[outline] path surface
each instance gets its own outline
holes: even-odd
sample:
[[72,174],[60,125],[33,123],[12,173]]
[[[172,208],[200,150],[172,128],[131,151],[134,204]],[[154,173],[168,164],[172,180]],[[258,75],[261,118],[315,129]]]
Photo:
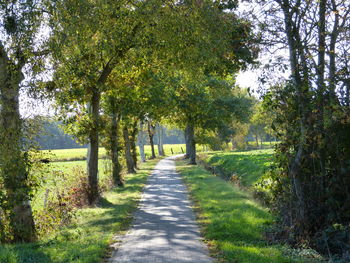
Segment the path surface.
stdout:
[[200,240],[199,230],[187,196],[187,191],[179,175],[175,170],[174,156],[162,160],[158,163],[149,179],[141,200],[140,206],[135,215],[134,225],[130,231],[123,237],[121,245],[114,254],[110,262],[117,263],[142,263],[209,263],[213,262],[208,255],[207,249]]

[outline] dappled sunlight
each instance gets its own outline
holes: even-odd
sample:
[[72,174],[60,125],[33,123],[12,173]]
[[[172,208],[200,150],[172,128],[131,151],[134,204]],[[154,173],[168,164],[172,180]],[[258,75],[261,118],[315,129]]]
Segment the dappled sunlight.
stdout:
[[[30,263],[71,262],[99,262],[104,256],[113,236],[126,231],[130,225],[134,213],[149,172],[157,161],[156,159],[143,164],[137,174],[131,174],[126,176],[126,184],[124,188],[115,188],[103,194],[103,196],[98,206],[91,208],[85,208],[78,211],[77,217],[71,225],[60,230],[59,232],[36,244],[19,244],[5,250],[7,253],[11,253],[10,258],[16,258],[18,261],[13,262]],[[0,253],[2,253],[1,246]]]
[[121,245],[115,254],[112,258],[112,262],[195,262],[211,262],[207,254],[205,249],[200,242],[199,230],[195,221],[195,218],[191,208],[191,204],[187,198],[186,189],[179,175],[175,172],[174,161],[168,158],[161,161],[156,167],[156,169],[149,178],[138,209],[135,214],[135,218],[133,226],[129,232],[121,239]]

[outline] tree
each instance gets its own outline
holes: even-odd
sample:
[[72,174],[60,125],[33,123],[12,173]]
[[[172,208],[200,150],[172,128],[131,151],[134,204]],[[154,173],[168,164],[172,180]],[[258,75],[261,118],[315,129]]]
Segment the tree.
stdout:
[[106,115],[103,119],[105,123],[104,130],[103,134],[105,139],[104,145],[108,153],[110,154],[112,162],[112,176],[113,182],[115,186],[124,187],[124,180],[122,176],[122,167],[119,160],[120,158],[121,147],[120,136],[120,123],[121,115],[119,109],[118,102],[113,94],[108,94],[102,104],[102,106],[105,111]]
[[138,9],[129,8],[128,3],[121,1],[82,1],[54,1],[51,6],[51,24],[53,33],[51,39],[51,47],[54,51],[53,62],[55,66],[55,74],[54,79],[58,103],[63,106],[63,109],[75,114],[75,120],[85,120],[85,134],[87,134],[89,145],[88,163],[89,195],[89,203],[93,204],[99,199],[98,180],[98,155],[100,123],[100,107],[101,93],[107,89],[106,82],[117,65],[121,63],[131,49],[136,45],[140,24],[137,14]]
[[262,148],[262,143],[264,139],[265,138],[269,135],[270,135],[268,132],[272,133],[271,127],[272,123],[272,112],[268,113],[263,109],[262,104],[261,102],[255,102],[255,107],[254,105],[253,113],[250,119],[250,132],[255,136],[256,142],[256,147],[259,148],[259,137],[260,139],[260,148]]
[[[23,86],[24,74],[24,69],[29,69],[27,77],[34,77],[40,68],[33,58],[37,56],[36,61],[40,62],[39,52],[41,47],[37,34],[41,24],[41,19],[42,15],[40,11],[41,2],[22,1],[10,0],[0,2],[0,18],[2,22],[0,28],[1,39],[0,44],[0,149],[0,187],[5,190],[0,189],[0,206],[2,211],[1,216],[5,216],[9,220],[10,236],[0,237],[6,241],[23,242],[30,242],[36,240],[36,236],[30,201],[35,185],[31,179],[29,173],[31,165],[29,158],[29,154],[24,141],[24,124],[19,112],[20,103],[19,98],[20,90]],[[4,218],[0,218],[1,224],[4,224]]]
[[[247,118],[250,110],[250,102],[244,97],[237,96],[233,93],[235,88],[231,86],[233,82],[214,76],[208,76],[204,81],[200,82],[197,80],[194,82],[184,82],[184,85],[179,85],[174,95],[176,104],[173,119],[177,122],[179,126],[185,127],[186,152],[190,160],[190,164],[196,164],[196,141],[195,136],[198,129],[213,131],[218,135],[224,131],[233,120],[243,120]],[[202,130],[200,133],[203,134]]]
[[274,181],[274,195],[277,201],[276,205],[281,216],[284,229],[289,229],[294,237],[294,242],[309,240],[312,244],[325,252],[329,249],[340,252],[339,246],[331,240],[326,243],[317,238],[326,234],[326,229],[331,230],[334,223],[344,223],[349,221],[345,211],[350,209],[342,202],[350,196],[349,188],[345,187],[349,182],[348,172],[350,168],[348,164],[350,157],[348,138],[349,134],[349,109],[346,103],[348,94],[342,91],[347,87],[346,81],[349,77],[349,72],[345,69],[349,56],[349,22],[350,8],[347,1],[337,0],[304,1],[292,0],[275,0],[273,1],[264,1],[264,10],[268,13],[263,27],[266,31],[265,36],[272,47],[280,49],[284,47],[289,51],[288,61],[290,72],[290,79],[284,83],[274,86],[272,90],[265,95],[265,105],[267,109],[278,113],[273,123],[278,138],[282,141],[277,147],[275,167],[272,177]]
[[[180,68],[190,68],[190,64],[197,58],[202,57],[201,61],[209,61],[210,57],[205,55],[217,52],[216,51],[204,52],[199,56],[195,49],[200,48],[204,51],[209,40],[203,37],[208,27],[200,17],[209,18],[206,7],[211,7],[212,2],[205,2],[205,7],[198,3],[177,3],[156,0],[139,2],[101,0],[97,1],[61,1],[48,2],[52,32],[51,37],[51,49],[55,51],[52,60],[55,70],[54,85],[50,86],[63,110],[65,116],[73,117],[71,123],[80,122],[83,130],[71,129],[87,137],[90,147],[88,158],[88,173],[90,189],[89,203],[94,204],[98,198],[98,184],[97,180],[99,135],[100,125],[100,102],[102,94],[109,88],[106,84],[112,73],[120,69],[128,59],[136,57],[136,61],[142,61],[146,65],[151,63],[158,64],[170,64]],[[188,57],[185,63],[181,60]]]
[[160,156],[165,156],[163,144],[164,131],[164,127],[159,123],[156,124],[157,140],[158,152]]

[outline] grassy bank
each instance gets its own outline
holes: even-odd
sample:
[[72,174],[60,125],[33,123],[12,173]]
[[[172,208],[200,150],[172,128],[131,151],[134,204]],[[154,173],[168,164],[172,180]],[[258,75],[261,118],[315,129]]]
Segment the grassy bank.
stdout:
[[148,175],[158,160],[152,160],[142,165],[137,174],[130,174],[126,176],[126,187],[122,188],[114,189],[105,193],[100,206],[95,208],[88,208],[80,210],[74,223],[68,227],[67,226],[51,237],[36,243],[30,244],[4,245],[0,245],[0,263],[47,263],[54,262],[67,263],[71,262],[88,263],[93,263],[100,262],[105,256],[112,241],[112,237],[116,234],[120,234],[128,228],[132,220],[132,215],[137,206],[139,198]]
[[250,187],[256,183],[271,163],[273,153],[273,149],[266,149],[262,150],[245,151],[237,152],[226,152],[204,153],[200,155],[201,159],[207,163],[211,166],[219,168],[226,176],[237,175],[239,179],[241,184],[246,187]]
[[210,248],[213,255],[217,258],[219,262],[227,262],[248,263],[257,262],[262,263],[281,262],[306,262],[299,258],[293,258],[287,255],[288,248],[276,245],[268,245],[263,238],[264,227],[271,223],[273,219],[268,211],[255,202],[253,200],[249,194],[242,191],[218,177],[214,176],[203,168],[199,166],[189,166],[182,160],[177,163],[177,169],[183,176],[195,205],[199,222],[201,224],[204,237]]

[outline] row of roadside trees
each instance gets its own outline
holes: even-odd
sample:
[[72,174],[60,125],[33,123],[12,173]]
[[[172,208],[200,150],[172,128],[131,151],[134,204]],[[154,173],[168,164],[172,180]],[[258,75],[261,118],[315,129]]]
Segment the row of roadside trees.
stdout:
[[254,62],[256,52],[249,22],[236,16],[232,11],[237,5],[237,1],[182,1],[178,2],[153,0],[149,1],[114,1],[108,0],[86,1],[65,0],[51,1],[25,1],[10,0],[0,3],[1,32],[0,55],[0,92],[1,96],[0,127],[0,237],[2,242],[30,242],[36,240],[35,223],[33,219],[30,202],[36,188],[41,183],[34,178],[31,169],[33,161],[25,135],[24,123],[19,113],[20,104],[19,97],[20,91],[25,89],[35,96],[55,101],[58,114],[65,124],[68,131],[80,140],[89,144],[87,173],[89,189],[89,205],[95,205],[99,199],[98,164],[98,150],[100,145],[105,145],[113,162],[113,178],[115,185],[123,185],[120,162],[121,140],[122,137],[128,171],[133,172],[136,166],[135,143],[138,131],[144,127],[151,131],[161,122],[165,120],[184,130],[186,135],[186,149],[191,163],[195,164],[195,130],[206,129],[216,131],[223,128],[226,123],[234,119],[243,120],[249,107],[248,99],[235,95],[232,78],[239,70]]

